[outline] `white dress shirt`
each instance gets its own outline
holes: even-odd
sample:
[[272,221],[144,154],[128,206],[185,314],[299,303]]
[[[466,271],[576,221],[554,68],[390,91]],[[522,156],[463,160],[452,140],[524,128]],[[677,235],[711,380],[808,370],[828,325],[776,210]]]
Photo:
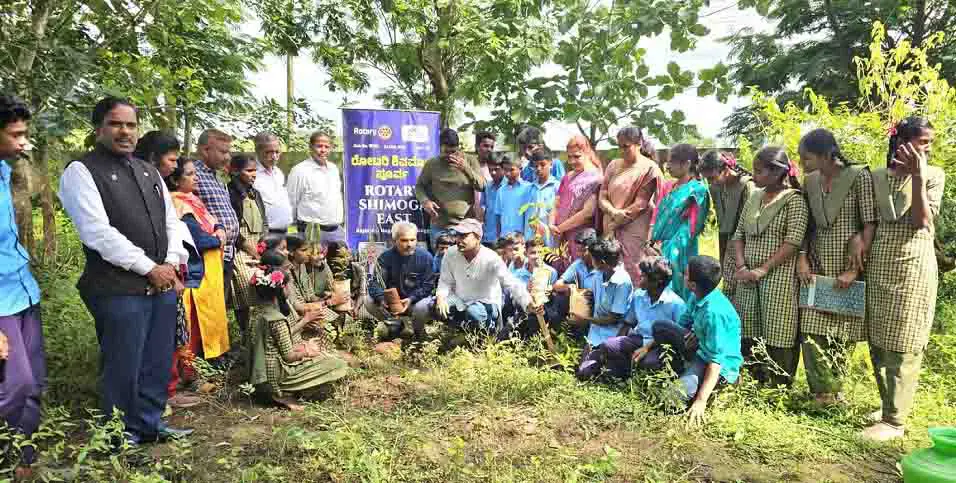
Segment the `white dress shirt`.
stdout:
[[331,162],[326,162],[325,166],[321,166],[317,161],[310,158],[296,164],[290,172],[288,183],[288,196],[292,206],[293,220],[326,225],[341,225],[343,221],[343,215],[344,207],[341,180],[337,166]]
[[481,245],[475,258],[470,262],[460,253],[457,247],[450,247],[443,258],[438,286],[436,294],[445,298],[449,306],[454,306],[460,310],[464,310],[466,305],[475,302],[493,304],[501,307],[503,303],[502,291],[506,290],[520,307],[524,308],[531,303],[531,298],[524,284],[515,277],[507,267],[502,258],[494,251]]
[[293,221],[292,211],[285,186],[285,176],[277,164],[269,170],[257,160],[257,177],[253,186],[261,195],[270,229],[285,230]]
[[[87,248],[96,251],[106,262],[145,277],[156,265],[145,253],[143,249],[135,245],[114,227],[110,223],[99,191],[90,172],[82,162],[73,162],[66,169],[61,177],[58,195],[66,212],[72,220],[81,241]],[[165,207],[165,217],[168,246],[165,262],[177,267],[188,260],[188,253],[184,246],[183,230],[188,231],[178,217],[170,195],[165,185],[161,183]]]

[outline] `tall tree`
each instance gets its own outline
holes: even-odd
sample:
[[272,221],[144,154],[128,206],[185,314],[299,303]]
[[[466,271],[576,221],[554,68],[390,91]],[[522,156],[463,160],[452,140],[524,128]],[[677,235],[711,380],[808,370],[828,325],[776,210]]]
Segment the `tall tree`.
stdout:
[[[747,29],[727,39],[732,46],[735,57],[730,76],[744,94],[752,87],[775,96],[781,106],[790,101],[804,107],[810,102],[803,93],[806,87],[836,103],[845,102],[853,103],[859,96],[857,70],[853,62],[854,57],[866,57],[872,26],[876,20],[886,25],[887,33],[883,41],[883,48],[892,49],[904,38],[915,47],[922,47],[932,33],[944,32],[944,40],[928,51],[930,63],[941,63],[941,75],[952,83],[956,77],[956,3],[945,0],[742,0],[737,4],[742,8],[753,8],[777,27],[770,32],[762,33]],[[756,135],[759,131],[758,110],[746,108],[737,111],[728,119],[725,135]]]
[[118,92],[132,98],[146,115],[146,119],[159,128],[181,132],[185,150],[191,149],[191,138],[194,127],[217,124],[251,110],[255,107],[246,74],[259,68],[263,50],[261,44],[249,36],[241,33],[242,5],[238,0],[168,0],[157,3],[152,9],[149,22],[144,24],[136,37],[103,53],[101,60],[103,73],[100,79],[101,90]]
[[441,111],[443,124],[450,124],[459,103],[480,104],[488,100],[488,89],[504,77],[526,76],[532,68],[548,58],[552,31],[543,0],[320,0],[317,9],[319,20],[318,31],[321,41],[314,50],[314,58],[330,70],[333,88],[368,90],[370,71],[382,77],[388,82],[376,95],[387,107],[427,109]]
[[581,134],[587,137],[593,145],[608,139],[611,129],[624,123],[632,123],[645,127],[666,143],[694,132],[694,128],[686,124],[686,116],[681,110],[665,112],[659,104],[691,88],[704,97],[715,94],[723,101],[732,90],[726,80],[727,67],[720,64],[696,74],[682,68],[675,61],[663,66],[647,65],[646,50],[640,46],[642,40],[667,33],[671,49],[682,53],[693,48],[698,38],[707,34],[709,29],[698,23],[698,13],[705,1],[674,2],[667,0],[646,0],[605,2],[596,0],[559,0],[554,3],[552,15],[560,20],[558,43],[551,61],[562,69],[558,74],[514,79],[515,83],[496,85],[491,103],[499,107],[492,111],[492,120],[473,122],[478,127],[492,126],[505,132],[513,132],[515,125],[524,122],[540,125],[553,119],[576,124]]
[[[67,133],[70,128],[83,124],[88,107],[83,107],[83,94],[95,86],[101,53],[135,35],[135,28],[142,23],[157,0],[131,0],[120,5],[92,0],[15,0],[4,4],[4,14],[0,16],[0,44],[4,45],[6,55],[0,63],[0,89],[17,94],[29,103],[34,114],[33,135],[35,146],[32,158],[33,166],[23,159],[14,165],[14,201],[21,240],[35,256],[51,257],[56,252],[56,224],[48,156],[55,139]],[[36,171],[44,224],[44,251],[37,253],[32,221],[31,185]]]

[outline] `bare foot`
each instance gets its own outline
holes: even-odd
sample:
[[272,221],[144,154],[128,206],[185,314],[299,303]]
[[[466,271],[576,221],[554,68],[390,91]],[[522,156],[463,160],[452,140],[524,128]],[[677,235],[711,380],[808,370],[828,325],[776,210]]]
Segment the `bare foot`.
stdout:
[[291,411],[296,412],[304,411],[305,407],[300,404],[293,398],[287,397],[278,397],[274,396],[273,401],[279,405]]
[[17,481],[28,481],[34,479],[34,471],[32,467],[26,466],[19,466],[15,469],[14,480]]

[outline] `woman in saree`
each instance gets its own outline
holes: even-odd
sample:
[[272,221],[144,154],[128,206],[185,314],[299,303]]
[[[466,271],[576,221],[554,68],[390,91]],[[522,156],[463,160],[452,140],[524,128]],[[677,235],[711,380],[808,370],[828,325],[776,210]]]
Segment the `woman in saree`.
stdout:
[[599,206],[603,220],[602,225],[602,237],[618,239],[622,247],[622,262],[634,285],[638,285],[641,275],[638,265],[644,256],[651,229],[651,218],[654,211],[656,195],[662,181],[662,174],[656,163],[641,154],[643,136],[640,129],[632,126],[621,130],[617,135],[618,144],[622,157],[613,161],[607,166],[599,196]]
[[[912,408],[922,361],[933,324],[938,288],[938,267],[934,249],[935,223],[944,191],[945,175],[942,169],[927,164],[935,134],[933,126],[924,118],[912,117],[903,120],[891,129],[887,157],[887,168],[873,171],[874,188],[879,216],[865,271],[866,287],[866,328],[874,374],[881,400],[882,408],[871,416],[875,423],[862,433],[869,440],[884,441],[903,437],[906,420]],[[868,244],[857,239],[854,243]]]
[[172,201],[178,215],[188,228],[195,243],[195,248],[190,255],[187,267],[185,289],[182,299],[189,327],[190,348],[194,356],[210,360],[218,358],[229,350],[228,321],[226,315],[223,272],[222,247],[226,237],[223,227],[207,209],[201,199],[194,194],[196,170],[192,161],[181,156],[177,161],[177,166],[165,180],[171,192]]
[[686,271],[688,259],[698,254],[698,237],[705,227],[709,209],[709,197],[706,185],[697,178],[697,165],[699,161],[697,148],[689,144],[679,144],[672,148],[668,160],[665,165],[670,175],[675,178],[667,193],[661,200],[658,206],[658,213],[652,230],[652,243],[659,248],[663,257],[669,261],[673,271],[670,284],[671,289],[683,299],[688,300],[691,294],[684,284],[684,275]]
[[572,138],[567,144],[567,153],[569,164],[572,170],[565,175],[560,182],[555,202],[556,208],[553,212],[554,219],[550,229],[553,235],[558,238],[558,247],[567,246],[567,258],[572,261],[579,258],[578,247],[574,241],[577,233],[586,228],[593,228],[598,195],[603,179],[601,163],[585,137],[579,135]]
[[260,258],[261,268],[255,268],[250,282],[257,294],[257,302],[252,311],[252,350],[250,383],[260,392],[269,394],[273,402],[294,411],[303,410],[296,398],[313,399],[328,394],[329,384],[346,376],[348,371],[346,362],[335,356],[334,352],[322,348],[320,344],[303,339],[302,331],[313,322],[313,312],[301,318],[293,317],[286,295],[289,278],[283,268],[289,264],[286,256],[274,249],[264,251]]

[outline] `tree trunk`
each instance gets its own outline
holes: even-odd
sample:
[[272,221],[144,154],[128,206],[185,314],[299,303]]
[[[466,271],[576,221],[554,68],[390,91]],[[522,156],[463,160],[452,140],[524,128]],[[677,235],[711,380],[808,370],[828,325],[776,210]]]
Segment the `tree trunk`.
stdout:
[[57,227],[55,209],[49,174],[49,139],[45,136],[39,136],[34,154],[34,162],[38,176],[40,199],[43,223],[43,261],[52,261],[57,253]]
[[20,241],[31,255],[35,255],[35,239],[33,231],[31,194],[32,176],[32,168],[28,159],[22,158],[14,162],[11,180],[13,201]]
[[287,69],[287,102],[286,125],[286,137],[285,141],[287,147],[290,145],[294,134],[293,123],[294,95],[293,63],[294,57],[292,53],[288,52],[286,57]]
[[191,156],[192,150],[192,118],[189,113],[188,109],[184,107],[182,117],[183,117],[184,133],[183,149],[186,154]]

